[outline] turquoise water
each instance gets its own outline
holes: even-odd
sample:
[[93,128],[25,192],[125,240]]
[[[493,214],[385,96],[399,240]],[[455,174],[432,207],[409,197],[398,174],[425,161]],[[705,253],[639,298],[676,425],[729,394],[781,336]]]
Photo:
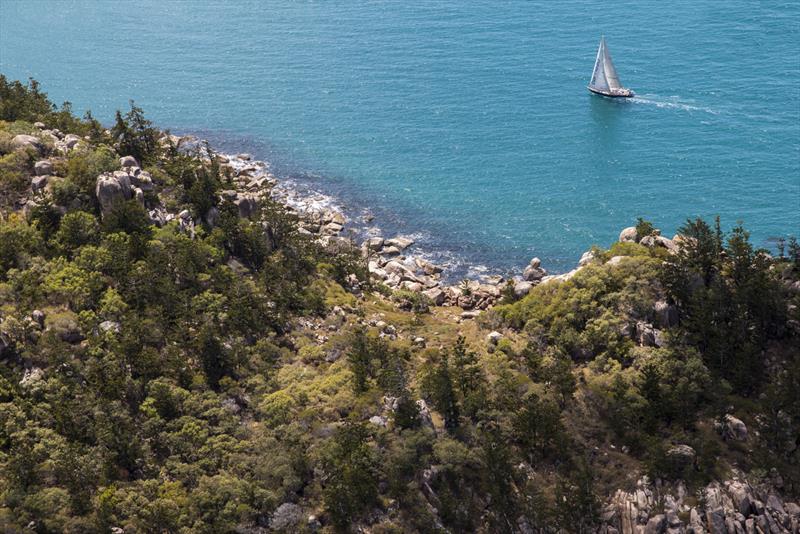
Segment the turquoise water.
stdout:
[[[279,174],[295,176],[357,208],[370,205],[387,232],[414,233],[428,250],[496,270],[518,269],[536,254],[551,270],[567,270],[592,243],[607,244],[638,216],[650,217],[669,235],[688,217],[721,215],[725,224],[743,220],[757,244],[800,229],[800,2],[734,0],[507,2],[361,2],[339,1],[139,2],[0,0],[0,71],[13,78],[36,77],[56,101],[70,99],[78,111],[89,108],[105,122],[132,97],[158,125],[178,131],[199,131],[231,150],[248,151],[273,162]],[[615,101],[590,95],[585,89],[600,34],[604,32],[623,83],[638,92],[633,101]]]

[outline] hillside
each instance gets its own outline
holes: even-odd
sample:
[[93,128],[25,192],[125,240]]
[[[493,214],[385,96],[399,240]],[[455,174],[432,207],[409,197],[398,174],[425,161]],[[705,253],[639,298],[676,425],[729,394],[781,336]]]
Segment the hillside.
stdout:
[[573,272],[548,277],[536,259],[517,280],[465,281],[452,288],[442,282],[439,267],[406,258],[409,242],[400,237],[350,243],[341,214],[304,210],[247,155],[222,155],[194,138],[181,138],[156,129],[134,104],[107,129],[92,117],[76,118],[67,103],[58,110],[33,81],[26,86],[0,76],[0,523],[4,532],[559,532],[797,532],[800,524],[800,342],[800,247],[791,239],[776,255],[755,249],[741,224],[724,233],[718,223],[690,219],[671,240],[643,219],[621,233],[619,241],[587,252]]

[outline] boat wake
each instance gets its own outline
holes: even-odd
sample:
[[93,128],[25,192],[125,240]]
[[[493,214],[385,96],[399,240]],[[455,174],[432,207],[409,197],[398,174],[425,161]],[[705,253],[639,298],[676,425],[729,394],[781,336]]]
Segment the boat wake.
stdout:
[[702,112],[719,116],[720,112],[708,107],[694,105],[690,103],[681,102],[678,97],[661,97],[657,95],[644,95],[631,98],[630,101],[638,104],[652,105],[660,108],[677,109],[693,112]]

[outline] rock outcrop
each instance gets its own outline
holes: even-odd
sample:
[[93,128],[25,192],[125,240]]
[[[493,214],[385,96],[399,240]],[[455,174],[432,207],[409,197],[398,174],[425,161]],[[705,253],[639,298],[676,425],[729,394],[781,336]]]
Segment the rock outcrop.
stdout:
[[[721,483],[713,482],[700,491],[700,499],[691,498],[682,482],[668,488],[657,481],[652,485],[646,476],[636,483],[636,488],[630,491],[618,490],[602,509],[599,534],[661,534],[737,534],[742,533],[785,534],[798,532],[800,528],[800,506],[791,502],[784,503],[770,487],[757,487],[738,477]],[[681,446],[677,446],[682,455],[689,452]]]

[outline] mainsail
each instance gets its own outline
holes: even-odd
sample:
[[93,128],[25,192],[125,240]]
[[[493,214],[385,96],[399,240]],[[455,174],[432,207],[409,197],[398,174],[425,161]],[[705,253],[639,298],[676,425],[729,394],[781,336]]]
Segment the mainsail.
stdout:
[[593,89],[604,91],[615,90],[621,88],[620,82],[607,47],[603,36],[601,38],[590,84]]

